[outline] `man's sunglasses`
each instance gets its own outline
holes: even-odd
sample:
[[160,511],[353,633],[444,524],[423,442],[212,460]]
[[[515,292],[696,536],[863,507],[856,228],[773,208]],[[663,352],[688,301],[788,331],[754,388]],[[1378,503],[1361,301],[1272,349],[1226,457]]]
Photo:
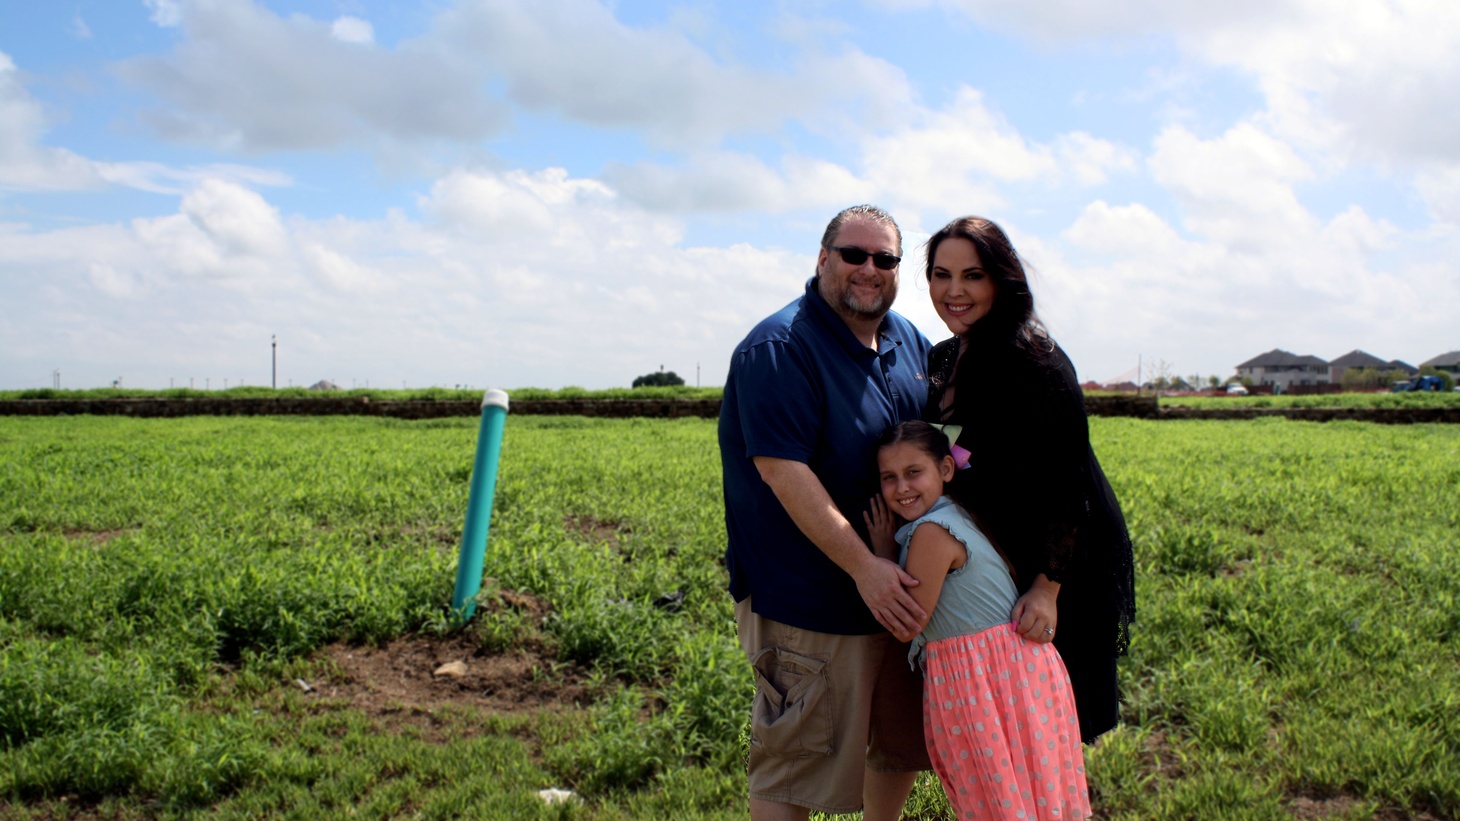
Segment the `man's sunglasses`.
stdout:
[[901,261],[901,257],[886,253],[872,253],[860,248],[852,246],[833,246],[828,249],[837,252],[847,264],[855,266],[862,265],[870,256],[875,267],[882,270],[890,270],[896,268]]

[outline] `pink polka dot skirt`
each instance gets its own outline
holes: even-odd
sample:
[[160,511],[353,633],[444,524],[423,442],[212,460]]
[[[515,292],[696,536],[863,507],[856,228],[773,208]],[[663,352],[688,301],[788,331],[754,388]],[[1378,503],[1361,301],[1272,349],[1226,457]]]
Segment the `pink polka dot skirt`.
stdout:
[[1052,645],[1031,642],[1017,635],[1006,623],[976,634],[930,642],[924,649],[924,725],[930,757],[958,819],[1082,819],[1091,815],[1078,724],[1069,678],[1061,658]]

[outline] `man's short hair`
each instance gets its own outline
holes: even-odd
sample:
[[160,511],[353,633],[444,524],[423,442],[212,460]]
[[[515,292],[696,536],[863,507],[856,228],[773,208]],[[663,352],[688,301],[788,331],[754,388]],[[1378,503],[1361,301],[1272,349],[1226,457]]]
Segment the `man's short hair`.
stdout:
[[829,223],[824,233],[821,243],[821,248],[829,250],[843,226],[853,219],[863,219],[890,227],[894,232],[897,242],[896,255],[902,256],[902,235],[894,218],[885,210],[875,205],[862,204],[846,208],[837,214]]

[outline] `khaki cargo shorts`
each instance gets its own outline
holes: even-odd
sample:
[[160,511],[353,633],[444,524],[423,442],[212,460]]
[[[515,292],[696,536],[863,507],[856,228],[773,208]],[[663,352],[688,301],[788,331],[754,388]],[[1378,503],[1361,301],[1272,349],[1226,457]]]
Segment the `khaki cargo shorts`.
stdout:
[[931,769],[923,736],[921,708],[922,684],[919,674],[908,667],[907,645],[894,641],[886,631],[864,636],[827,634],[792,627],[752,613],[749,597],[735,605],[738,635],[753,669],[756,687],[752,718],[749,764],[749,791],[751,798],[800,806],[830,813],[854,813],[862,808],[864,769],[904,772]]

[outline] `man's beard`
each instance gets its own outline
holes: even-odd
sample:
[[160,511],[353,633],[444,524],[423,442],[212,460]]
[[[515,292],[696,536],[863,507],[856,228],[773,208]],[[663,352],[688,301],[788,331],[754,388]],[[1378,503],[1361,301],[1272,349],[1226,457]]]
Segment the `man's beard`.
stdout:
[[840,308],[844,311],[859,319],[868,320],[880,319],[886,315],[890,309],[890,301],[884,296],[877,296],[875,304],[869,305],[858,301],[849,290],[842,295]]

